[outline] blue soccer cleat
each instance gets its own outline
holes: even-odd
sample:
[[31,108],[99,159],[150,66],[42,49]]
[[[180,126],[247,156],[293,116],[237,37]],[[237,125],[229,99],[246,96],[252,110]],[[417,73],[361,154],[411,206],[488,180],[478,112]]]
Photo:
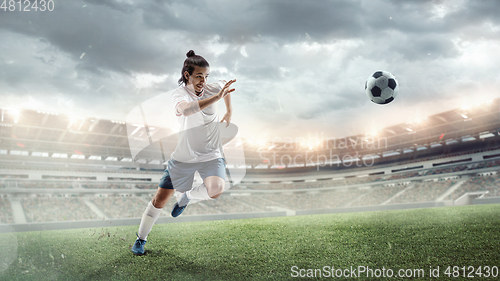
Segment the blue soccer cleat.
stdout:
[[175,203],[175,204],[171,213],[172,217],[177,217],[182,214],[183,210],[184,211],[187,206],[187,205],[180,207],[178,203]]
[[142,255],[145,253],[144,246],[145,245],[147,241],[145,240],[140,239],[137,233],[136,232],[137,237],[138,237],[135,242],[132,248],[132,252],[137,255]]
[[182,213],[186,207],[187,207],[190,200],[187,196],[186,193],[184,193],[179,201],[180,202],[176,202],[172,210],[171,215],[173,217],[177,217],[182,214]]

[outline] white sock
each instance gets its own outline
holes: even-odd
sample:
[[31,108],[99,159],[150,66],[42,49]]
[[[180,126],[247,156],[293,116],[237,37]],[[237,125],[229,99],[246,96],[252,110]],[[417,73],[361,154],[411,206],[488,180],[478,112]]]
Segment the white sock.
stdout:
[[155,208],[152,203],[151,201],[150,201],[144,213],[143,214],[139,228],[138,235],[140,239],[145,240],[146,240],[147,236],[151,230],[153,225],[157,220],[163,208]]
[[201,184],[201,185],[190,190],[185,193],[188,198],[191,199],[203,200],[207,200],[211,199],[211,198],[208,193],[208,191],[205,185],[203,184]]

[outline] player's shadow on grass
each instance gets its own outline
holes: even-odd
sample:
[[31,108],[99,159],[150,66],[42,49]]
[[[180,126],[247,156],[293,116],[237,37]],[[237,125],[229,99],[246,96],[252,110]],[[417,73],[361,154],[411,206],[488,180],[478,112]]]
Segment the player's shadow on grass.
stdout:
[[[135,256],[147,256],[156,257],[163,256],[166,254],[162,252],[164,251],[162,250],[145,250],[144,254],[135,254],[131,253]],[[132,246],[130,246],[130,249],[132,249]]]
[[115,258],[107,259],[102,262],[100,267],[93,270],[82,267],[80,270],[80,280],[119,280],[123,279],[152,280],[233,280],[232,276],[226,272],[225,274],[213,269],[213,265],[202,265],[194,261],[187,258],[178,256],[166,249],[147,249],[143,255],[134,255],[131,251],[117,252]]

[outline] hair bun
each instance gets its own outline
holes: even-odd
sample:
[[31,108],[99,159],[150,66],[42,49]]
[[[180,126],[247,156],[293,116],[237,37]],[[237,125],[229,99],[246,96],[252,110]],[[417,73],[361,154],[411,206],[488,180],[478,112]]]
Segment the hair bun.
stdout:
[[195,52],[192,50],[191,50],[185,55],[188,57],[190,57],[195,56]]

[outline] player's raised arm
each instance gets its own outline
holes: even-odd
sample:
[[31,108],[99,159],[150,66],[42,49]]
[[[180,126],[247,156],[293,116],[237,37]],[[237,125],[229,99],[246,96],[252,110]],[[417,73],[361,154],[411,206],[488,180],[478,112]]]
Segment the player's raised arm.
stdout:
[[[230,87],[236,80],[234,79],[227,82],[224,86],[219,92],[219,93],[209,98],[197,101],[189,102],[183,102],[178,105],[177,109],[179,113],[185,116],[189,116],[204,109],[210,105],[216,102],[222,98],[226,97],[236,89]],[[226,104],[227,107],[227,101]]]
[[231,121],[232,113],[231,96],[232,95],[228,94],[224,96],[224,100],[226,108],[226,112],[220,122],[222,123],[222,122],[226,121],[227,125],[225,126],[228,127]]

